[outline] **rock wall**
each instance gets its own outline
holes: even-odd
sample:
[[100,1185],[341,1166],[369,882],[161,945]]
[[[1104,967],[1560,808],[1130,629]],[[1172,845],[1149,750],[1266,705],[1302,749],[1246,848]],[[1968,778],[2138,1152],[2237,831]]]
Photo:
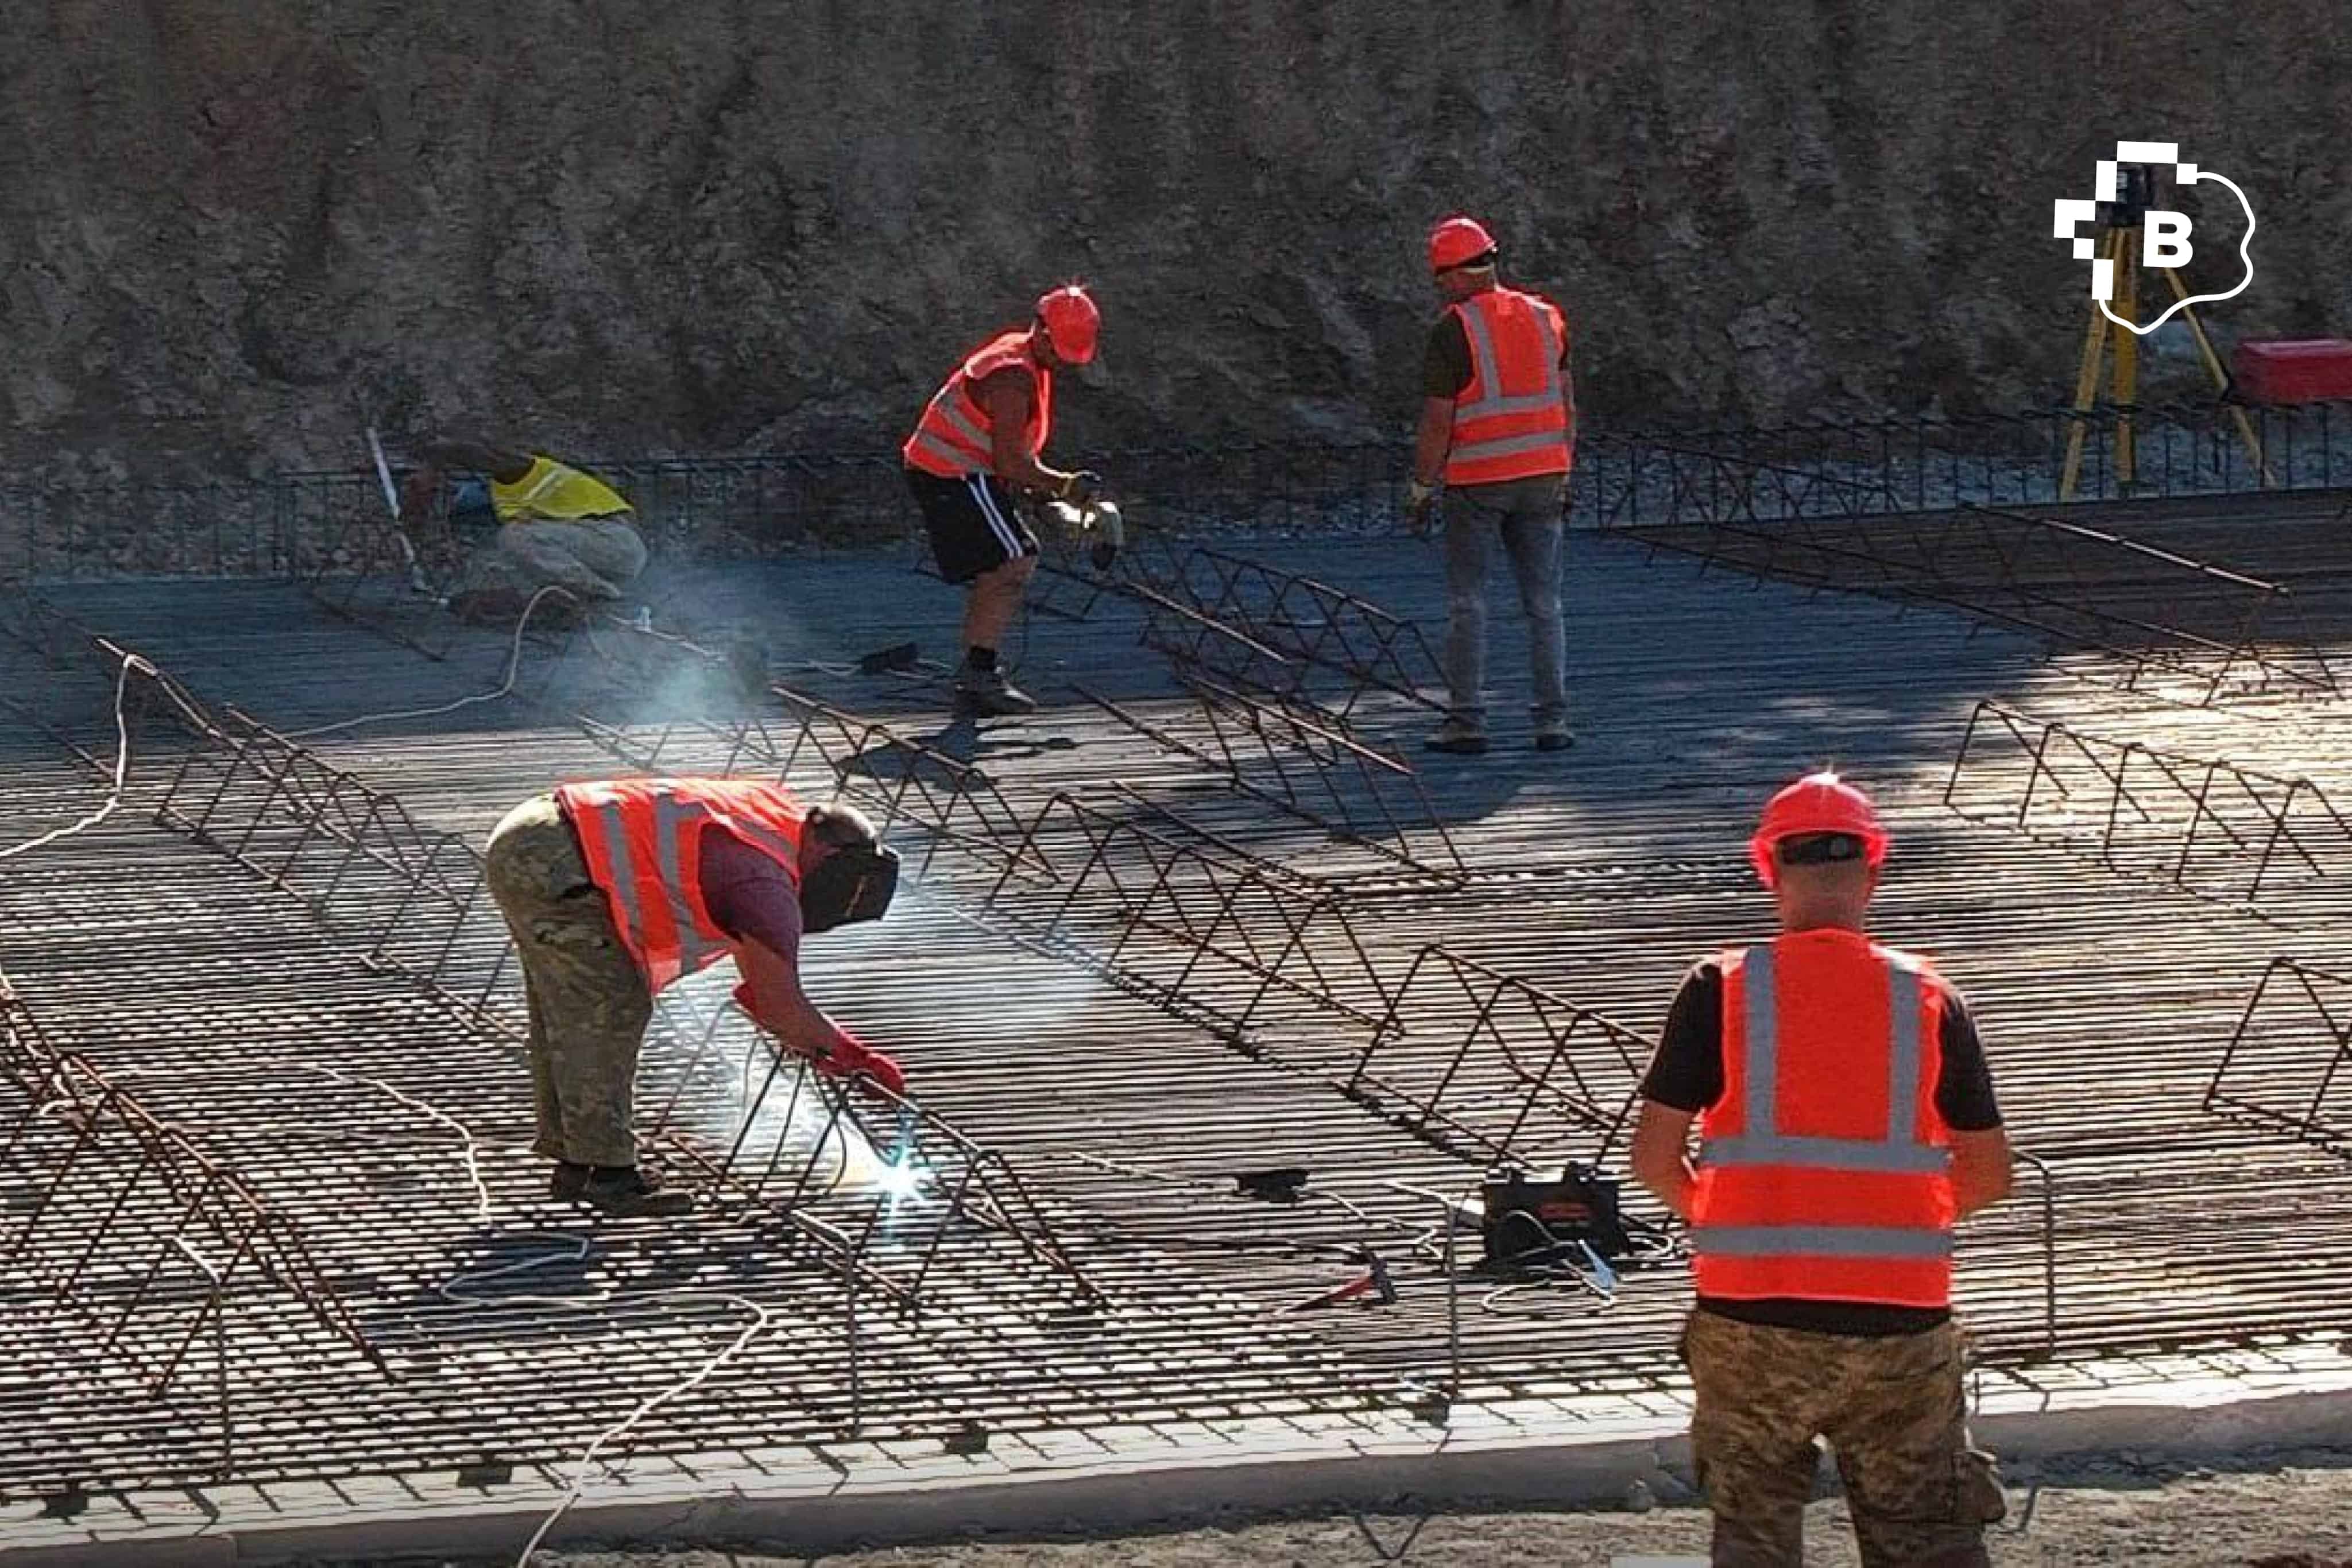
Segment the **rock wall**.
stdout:
[[[2344,243],[2352,236],[2352,10],[2338,0],[2188,0],[2121,11],[2095,0],[0,0],[0,464],[16,476],[236,471],[356,462],[361,422],[466,423],[581,453],[890,447],[952,357],[1055,279],[1087,277],[1105,301],[1110,385],[1066,400],[1070,443],[1402,434],[1432,302],[1418,260],[1426,224],[1456,206],[1483,214],[1506,239],[1511,273],[1561,298],[1579,324],[1582,402],[1592,418],[1674,424],[2021,405],[2062,394],[2079,343],[2083,270],[2048,234],[2051,198],[2087,192],[2092,162],[2116,136],[2166,138],[2245,185],[2262,222],[2254,287],[2210,315],[2219,335],[2352,330]],[[2235,250],[2209,237],[2198,276],[2233,274]]]

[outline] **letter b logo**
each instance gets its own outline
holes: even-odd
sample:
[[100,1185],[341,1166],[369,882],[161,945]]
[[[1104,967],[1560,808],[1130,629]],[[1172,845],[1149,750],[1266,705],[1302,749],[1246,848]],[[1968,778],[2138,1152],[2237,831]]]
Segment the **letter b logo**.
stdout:
[[2142,248],[2142,265],[2152,267],[2175,267],[2186,265],[2193,258],[2193,248],[2189,241],[2192,225],[2187,214],[2168,211],[2150,210],[2146,213]]

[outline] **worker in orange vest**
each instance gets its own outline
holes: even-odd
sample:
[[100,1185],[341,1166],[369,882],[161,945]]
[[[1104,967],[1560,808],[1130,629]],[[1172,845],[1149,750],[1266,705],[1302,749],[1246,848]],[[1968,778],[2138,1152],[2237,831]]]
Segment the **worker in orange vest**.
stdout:
[[[1979,1036],[1961,996],[1921,958],[1872,942],[1864,923],[1890,841],[1867,795],[1831,772],[1803,777],[1771,798],[1749,846],[1752,863],[1778,905],[1779,936],[1698,964],[1685,979],[1645,1078],[1631,1161],[1635,1176],[1688,1226],[1697,1300],[1682,1343],[1694,1385],[1693,1454],[1714,1514],[1715,1564],[1801,1565],[1802,1512],[1814,1483],[1817,1433],[1833,1447],[1865,1568],[1969,1568],[1988,1563],[1982,1526],[2003,1516],[2003,1500],[1990,1457],[1969,1447],[1961,1384],[1964,1341],[1950,1312],[1953,1224],[2009,1194],[2012,1162]],[[1695,1116],[1703,1140],[1696,1166],[1686,1149]]]
[[1103,481],[1090,471],[1060,471],[1045,465],[1041,455],[1052,434],[1055,375],[1058,370],[1086,366],[1096,358],[1100,311],[1086,288],[1072,284],[1040,297],[1030,326],[1001,332],[968,357],[929,401],[901,452],[908,484],[922,512],[939,572],[950,584],[970,584],[962,629],[964,657],[955,691],[958,712],[975,716],[1013,716],[1035,710],[1034,699],[1010,685],[999,664],[999,642],[1018,611],[1035,566],[1039,542],[1022,515],[1024,501],[1042,496],[1083,505],[1098,495]]
[[1440,487],[1452,492],[1445,514],[1448,716],[1426,745],[1436,751],[1473,755],[1487,749],[1485,716],[1486,581],[1490,533],[1498,532],[1512,565],[1530,634],[1534,745],[1547,752],[1568,747],[1563,632],[1559,577],[1567,484],[1572,463],[1575,417],[1568,325],[1561,308],[1544,298],[1499,284],[1496,242],[1477,220],[1459,215],[1437,224],[1429,239],[1429,266],[1447,305],[1428,340],[1409,513],[1415,532],[1424,532]]
[[803,994],[797,969],[801,938],[841,925],[880,918],[894,894],[898,862],[861,812],[842,806],[805,806],[780,785],[724,779],[636,779],[567,784],[517,806],[490,835],[485,882],[510,927],[523,975],[537,1115],[535,1152],[556,1160],[552,1195],[618,1215],[670,1214],[690,1207],[690,1198],[640,1167],[633,1125],[635,1070],[656,994],[720,958],[733,957],[740,978],[734,999],[772,1038],[825,1073],[899,1093],[905,1085],[898,1064],[836,1025]]

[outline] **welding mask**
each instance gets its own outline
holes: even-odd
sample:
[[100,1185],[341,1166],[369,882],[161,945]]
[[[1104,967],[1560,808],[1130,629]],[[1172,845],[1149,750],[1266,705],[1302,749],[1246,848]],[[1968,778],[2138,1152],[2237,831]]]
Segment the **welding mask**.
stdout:
[[800,896],[804,933],[820,933],[845,924],[871,921],[883,917],[893,900],[899,874],[900,857],[888,848],[869,842],[852,842],[834,849],[803,877]]

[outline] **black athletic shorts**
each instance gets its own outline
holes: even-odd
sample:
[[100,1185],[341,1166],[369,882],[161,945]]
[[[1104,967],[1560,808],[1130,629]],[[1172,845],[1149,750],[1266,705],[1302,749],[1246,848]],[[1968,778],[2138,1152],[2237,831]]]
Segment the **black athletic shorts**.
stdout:
[[949,479],[910,467],[905,470],[908,485],[922,511],[936,563],[943,579],[950,584],[962,584],[1022,555],[1034,555],[1040,542],[1017,514],[1010,489],[992,475],[977,474]]

